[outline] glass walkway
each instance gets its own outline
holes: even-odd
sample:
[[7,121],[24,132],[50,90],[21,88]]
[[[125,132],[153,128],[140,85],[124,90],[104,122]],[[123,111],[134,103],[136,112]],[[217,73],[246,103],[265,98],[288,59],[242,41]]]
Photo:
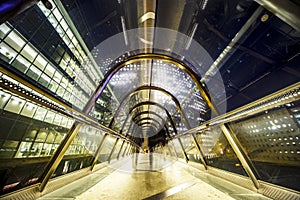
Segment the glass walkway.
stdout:
[[87,0],[0,0],[0,199],[253,199],[267,199],[300,200],[300,0]]
[[81,179],[79,179],[53,192],[39,198],[39,200],[56,199],[119,199],[143,199],[147,200],[162,199],[199,199],[224,200],[239,199],[264,200],[271,199],[225,180],[221,178],[217,178],[202,172],[192,166],[188,166],[178,161],[165,157],[161,154],[154,154],[152,164],[150,164],[150,155],[146,154],[138,155],[137,166],[133,160],[136,159],[134,155],[123,160],[112,163],[106,168],[101,169]]

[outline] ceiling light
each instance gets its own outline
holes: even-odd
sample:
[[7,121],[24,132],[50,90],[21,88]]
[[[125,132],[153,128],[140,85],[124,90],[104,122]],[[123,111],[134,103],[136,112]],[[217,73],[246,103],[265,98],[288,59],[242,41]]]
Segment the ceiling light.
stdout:
[[141,18],[140,16],[139,23],[142,23],[148,20],[149,19],[155,19],[155,13],[153,12],[149,12],[145,13]]

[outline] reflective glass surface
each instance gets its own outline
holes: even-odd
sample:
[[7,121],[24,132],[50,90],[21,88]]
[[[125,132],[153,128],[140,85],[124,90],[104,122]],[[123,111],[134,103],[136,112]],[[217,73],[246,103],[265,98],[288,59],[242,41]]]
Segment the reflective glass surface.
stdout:
[[207,165],[211,166],[228,171],[246,176],[247,176],[241,164],[234,151],[220,128],[216,126],[202,132],[196,135],[197,140],[203,152],[205,161],[206,161]]
[[113,149],[116,139],[110,136],[109,136],[105,139],[103,147],[101,151],[97,161],[100,162],[104,162],[108,161],[108,159]]
[[[247,118],[233,122],[230,124],[234,132],[253,163],[262,180],[279,185],[297,190],[299,190],[300,150],[299,151],[300,139],[300,102],[298,100],[257,114]],[[298,95],[297,92],[291,94],[291,96]]]
[[6,193],[32,184],[37,182],[39,177],[42,173],[44,168],[67,133],[70,126],[74,121],[70,118],[53,111],[45,107],[40,106],[21,97],[6,91],[2,90],[0,91],[1,97],[0,124],[1,128],[0,139],[0,156],[1,185],[1,193]]
[[52,177],[52,178],[77,170],[90,166],[97,150],[99,146],[104,134],[99,130],[95,128],[88,125],[82,125],[79,130],[76,136],[70,145],[66,152],[64,157],[60,163],[59,164],[55,172]]

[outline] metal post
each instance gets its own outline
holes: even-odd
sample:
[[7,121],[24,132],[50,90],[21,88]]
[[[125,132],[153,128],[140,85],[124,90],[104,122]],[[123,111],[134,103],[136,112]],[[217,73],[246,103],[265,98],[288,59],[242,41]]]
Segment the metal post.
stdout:
[[[255,174],[254,173],[253,169],[255,168],[253,166],[249,166],[253,163],[247,159],[248,157],[240,150],[241,148],[240,144],[234,134],[231,132],[229,127],[227,126],[229,125],[221,125],[221,128],[223,132],[229,143],[233,149],[241,163],[246,172],[249,176],[253,182],[257,190],[259,187],[259,183],[256,177],[259,175]],[[252,167],[252,169],[250,168]]]
[[129,147],[130,146],[128,142],[126,145],[126,147],[123,152],[122,155],[123,159],[125,155],[125,154]]
[[115,150],[117,144],[119,140],[119,138],[117,138],[115,142],[112,150],[108,158],[108,163],[110,163],[111,159],[112,156]]
[[133,148],[134,148],[131,144],[130,146],[126,153],[126,156],[129,156],[131,153]]
[[173,140],[171,140],[171,141],[173,148],[173,149],[175,153],[176,158],[177,160],[179,156],[178,155],[176,151],[175,146]]
[[123,140],[122,144],[119,151],[117,155],[117,159],[118,161],[122,150],[125,143],[125,140]]
[[64,155],[72,141],[75,137],[81,125],[79,122],[75,122],[69,130],[65,137],[53,155],[50,160],[47,164],[45,169],[39,179],[41,180],[41,182],[39,188],[40,191],[43,191],[48,181],[51,177],[52,175],[55,171],[57,167],[63,158]]
[[178,138],[179,143],[181,147],[183,153],[186,161],[188,164],[189,159],[185,151],[184,147],[180,138]]
[[107,139],[108,134],[105,134],[102,139],[96,152],[91,164],[91,168],[90,166],[91,171],[92,171],[97,161],[99,156],[100,156],[101,151],[103,147],[103,145],[105,141],[106,137]]
[[204,156],[203,151],[202,151],[198,142],[194,134],[191,134],[193,140],[195,144],[195,146],[198,151],[199,152],[201,161],[204,166],[205,170],[207,170],[207,165],[205,159],[204,161]]
[[174,156],[173,155],[169,146],[168,143],[166,145],[170,154],[170,157]]

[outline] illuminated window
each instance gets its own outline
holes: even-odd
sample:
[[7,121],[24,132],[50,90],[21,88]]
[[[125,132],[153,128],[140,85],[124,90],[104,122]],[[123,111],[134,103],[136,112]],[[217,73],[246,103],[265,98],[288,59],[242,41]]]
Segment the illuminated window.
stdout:
[[56,113],[55,118],[53,122],[53,124],[58,125],[60,125],[62,118],[62,116],[58,114],[57,115]]
[[2,42],[0,48],[0,54],[2,55],[0,55],[3,60],[9,63],[15,58],[17,54],[16,51],[15,51],[10,47],[6,44]]
[[4,38],[7,33],[11,30],[5,23],[4,23],[0,25],[0,38]]
[[54,74],[56,70],[55,69],[52,65],[48,64],[44,71],[49,77],[52,77]]
[[55,15],[51,14],[48,16],[48,18],[53,27],[56,28],[59,23],[58,22],[54,16]]
[[49,110],[48,111],[44,120],[45,122],[52,123],[54,119],[55,115],[55,113]]
[[60,83],[60,82],[62,78],[62,76],[60,72],[58,71],[56,71],[54,77],[53,78],[56,82]]
[[31,118],[34,114],[35,111],[37,107],[35,104],[28,102],[27,102],[23,108],[21,112],[21,115],[26,116]]
[[39,80],[38,79],[40,76],[42,72],[37,68],[35,66],[31,66],[30,68],[26,73],[29,77],[35,80]]
[[48,87],[52,92],[56,92],[56,91],[58,87],[58,83],[56,81],[52,80],[51,81]]
[[62,22],[60,23],[62,27],[65,31],[68,29],[68,26],[65,20],[64,19],[60,21]]
[[[62,18],[62,16],[56,7],[53,11],[53,13],[59,22]],[[67,26],[67,25],[66,24],[66,26]]]
[[51,79],[46,75],[44,74],[43,73],[39,79],[39,84],[40,82],[43,86],[48,87],[48,83],[49,84]]
[[56,28],[57,33],[60,35],[62,35],[64,33],[63,29],[59,24]]
[[12,96],[7,104],[4,109],[7,111],[13,112],[14,113],[19,114],[19,113],[23,107],[25,103],[25,101],[17,97],[13,96],[13,98]]
[[16,33],[13,31],[3,40],[16,50],[19,51],[20,51],[23,46],[25,45],[25,41]]
[[42,55],[38,55],[34,62],[35,66],[36,65],[42,72],[47,64],[47,61],[45,59]]
[[64,94],[65,90],[62,86],[59,86],[57,92],[56,93],[60,96],[62,96]]
[[27,71],[28,67],[30,66],[30,62],[28,62],[25,58],[20,55],[13,61],[13,66],[19,70],[19,71],[23,72]]
[[25,57],[30,61],[32,62],[37,55],[38,53],[28,44],[27,44],[22,51],[21,54]]
[[39,120],[43,121],[44,118],[47,112],[47,109],[46,109],[42,107],[38,107],[38,108],[33,118]]
[[4,107],[11,96],[11,95],[2,91],[0,91],[0,108],[3,109],[3,107]]

